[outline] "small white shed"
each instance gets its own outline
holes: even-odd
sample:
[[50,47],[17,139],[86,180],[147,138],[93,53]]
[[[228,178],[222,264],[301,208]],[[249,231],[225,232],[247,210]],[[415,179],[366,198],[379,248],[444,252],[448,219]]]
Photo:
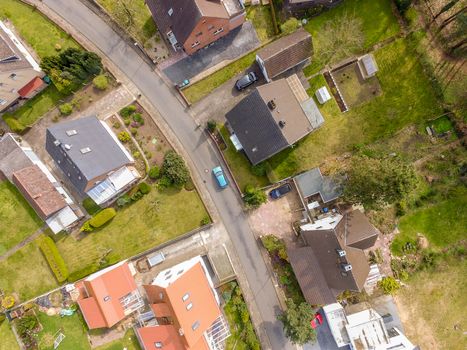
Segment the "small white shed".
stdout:
[[324,104],[326,102],[331,99],[331,97],[326,87],[324,85],[315,92],[316,97],[318,100],[320,104]]
[[374,56],[371,54],[366,54],[358,59],[358,65],[364,79],[367,79],[375,75],[378,70],[378,67],[375,60]]

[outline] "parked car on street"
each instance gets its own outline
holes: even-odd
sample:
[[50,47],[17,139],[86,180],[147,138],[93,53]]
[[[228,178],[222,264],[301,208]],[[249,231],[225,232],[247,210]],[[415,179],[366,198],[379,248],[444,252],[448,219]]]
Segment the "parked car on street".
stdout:
[[320,325],[323,323],[323,318],[321,314],[316,312],[315,317],[310,323],[312,328],[315,329]]
[[240,91],[255,83],[258,79],[255,73],[254,72],[250,72],[236,81],[235,86],[238,91]]
[[227,187],[228,186],[228,182],[226,177],[221,166],[218,166],[214,168],[213,167],[212,171],[220,188],[223,189]]
[[269,192],[269,196],[273,199],[277,199],[283,196],[288,193],[292,190],[291,186],[289,184],[285,184],[281,186],[272,190]]

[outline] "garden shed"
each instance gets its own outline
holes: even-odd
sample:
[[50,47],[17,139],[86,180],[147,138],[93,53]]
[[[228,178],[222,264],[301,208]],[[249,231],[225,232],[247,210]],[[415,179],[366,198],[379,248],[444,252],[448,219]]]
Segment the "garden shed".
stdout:
[[378,65],[377,67],[376,61],[373,55],[371,54],[366,54],[358,59],[358,65],[361,73],[364,79],[367,79],[374,76],[378,70]]
[[331,97],[326,87],[324,86],[323,86],[317,90],[315,94],[315,95],[318,100],[320,104],[323,104],[331,99]]

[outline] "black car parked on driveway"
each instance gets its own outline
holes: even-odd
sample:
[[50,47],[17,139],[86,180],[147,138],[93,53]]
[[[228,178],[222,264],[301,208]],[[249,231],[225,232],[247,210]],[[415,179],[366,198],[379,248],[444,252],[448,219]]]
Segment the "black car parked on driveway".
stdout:
[[290,185],[291,184],[285,184],[281,186],[272,190],[269,193],[269,197],[270,195],[271,199],[277,199],[283,196],[291,191],[292,189]]

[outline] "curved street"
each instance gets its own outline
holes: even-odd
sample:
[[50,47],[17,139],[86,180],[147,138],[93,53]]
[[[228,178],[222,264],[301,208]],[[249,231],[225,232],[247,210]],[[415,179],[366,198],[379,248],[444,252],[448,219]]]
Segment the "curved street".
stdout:
[[250,228],[239,199],[232,186],[223,191],[217,190],[210,170],[221,162],[213,146],[208,141],[204,132],[197,125],[189,113],[180,102],[174,93],[143,59],[135,52],[134,48],[129,45],[99,17],[77,0],[42,0],[44,4],[58,14],[91,42],[126,75],[159,112],[176,135],[195,166],[193,171],[197,171],[200,177],[206,185],[208,191],[218,211],[219,216],[228,231],[246,275],[249,286],[253,294],[262,321],[261,325],[266,333],[272,349],[291,349],[295,348],[287,339],[284,334],[281,323],[275,317],[280,311],[280,304],[267,268],[258,249],[257,243]]

